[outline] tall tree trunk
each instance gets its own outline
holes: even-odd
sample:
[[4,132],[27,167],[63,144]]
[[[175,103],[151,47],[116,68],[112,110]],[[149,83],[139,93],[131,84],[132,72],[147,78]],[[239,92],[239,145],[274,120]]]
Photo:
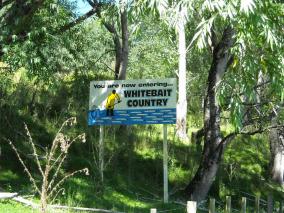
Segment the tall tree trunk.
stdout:
[[126,73],[128,62],[129,48],[128,41],[129,39],[128,30],[127,11],[125,5],[121,13],[121,28],[122,40],[121,59],[121,65],[118,77],[119,80],[125,80],[126,78]]
[[[120,13],[121,29],[121,35],[122,39],[120,41],[120,37],[117,30],[116,29],[114,23],[110,23],[103,21],[103,23],[107,30],[112,34],[115,50],[115,71],[114,69],[115,75],[115,79],[124,80],[126,79],[126,72],[128,63],[129,47],[128,22],[127,9],[122,6],[123,7]],[[100,18],[100,13],[99,16]]]
[[[128,39],[129,41],[128,24],[127,6],[123,1],[121,4],[120,14],[121,38],[120,40],[120,37],[119,32],[116,28],[114,22],[106,22],[103,18],[102,22],[105,27],[112,35],[115,51],[115,66],[114,71],[115,75],[114,77],[115,79],[124,80],[126,79],[126,73],[128,62],[129,48]],[[90,5],[92,6],[99,18],[102,18],[101,15],[101,6],[98,0],[91,1],[93,0],[87,0]]]
[[224,149],[228,141],[227,138],[222,139],[220,129],[220,107],[217,101],[217,89],[220,82],[227,68],[232,62],[232,57],[229,50],[232,46],[234,41],[233,37],[234,31],[231,27],[227,27],[224,31],[221,39],[219,43],[214,46],[213,53],[213,59],[209,73],[207,82],[208,86],[207,91],[207,95],[204,102],[204,146],[201,161],[198,169],[194,177],[185,190],[186,194],[192,200],[200,201],[205,198],[214,180],[221,160],[223,155]]
[[[284,184],[284,134],[284,129],[283,127],[281,128],[275,128],[270,130],[269,135],[270,148],[271,156],[270,161],[271,171],[271,179],[273,180],[277,183],[283,186]],[[277,125],[277,117],[275,116],[276,117],[272,118],[272,123],[273,125]]]
[[[106,28],[112,35],[113,40],[114,44],[115,52],[115,69],[114,71],[115,75],[115,79],[119,79],[118,78],[120,71],[121,64],[122,60],[122,49],[120,40],[119,35],[113,23],[112,24],[107,22],[103,21],[103,23]],[[100,13],[99,16],[100,18]]]
[[119,36],[116,31],[114,35],[113,33],[113,39],[115,47],[115,79],[118,79],[119,77],[120,70],[122,58],[122,49]]
[[180,18],[177,29],[178,31],[178,42],[179,62],[179,66],[178,87],[178,94],[177,113],[176,130],[177,130],[176,134],[180,139],[184,140],[188,139],[186,131],[187,118],[186,120],[187,113],[187,109],[186,88],[186,50],[185,29],[185,24],[182,18],[181,20]]

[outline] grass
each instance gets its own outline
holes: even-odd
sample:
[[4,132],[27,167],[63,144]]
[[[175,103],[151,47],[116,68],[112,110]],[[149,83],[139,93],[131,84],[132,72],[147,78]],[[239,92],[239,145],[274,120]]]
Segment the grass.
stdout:
[[[105,160],[110,162],[105,169],[105,182],[101,184],[96,163],[98,155],[98,129],[93,127],[88,134],[88,140],[86,145],[77,144],[70,152],[68,161],[64,166],[68,172],[86,166],[91,169],[89,177],[83,176],[77,176],[67,181],[64,187],[66,191],[56,200],[57,204],[95,208],[99,208],[127,212],[148,212],[151,207],[160,210],[177,209],[172,212],[184,212],[185,207],[173,203],[163,204],[162,199],[163,195],[162,146],[162,126],[134,126],[123,131],[117,127],[105,127]],[[209,193],[209,197],[214,197],[223,203],[226,195],[232,195],[234,209],[240,209],[240,200],[242,196],[250,196],[261,195],[264,200],[269,193],[273,193],[277,201],[282,199],[282,189],[269,182],[267,177],[269,153],[267,138],[261,136],[239,137],[232,141],[227,148],[216,179]],[[174,192],[185,187],[196,171],[201,153],[201,147],[190,143],[185,144],[176,140],[173,126],[168,126],[169,160],[169,186],[170,192]],[[5,160],[0,175],[0,185],[7,191],[17,191],[24,195],[33,193],[31,186],[23,172],[22,168],[14,163],[12,168],[5,165]],[[0,202],[0,213],[7,211],[14,212],[30,212],[31,210],[13,202]],[[170,196],[170,201],[182,199],[177,193]],[[223,126],[223,133],[227,130]],[[207,203],[202,207],[207,208]],[[253,206],[253,202],[248,204]]]
[[[99,131],[98,127],[86,127],[86,107],[79,103],[84,103],[85,99],[82,95],[88,93],[88,85],[83,84],[73,85],[76,91],[80,89],[85,92],[80,93],[76,96],[68,96],[66,92],[59,91],[67,89],[59,85],[53,91],[56,96],[46,93],[46,97],[40,93],[39,96],[47,99],[41,101],[42,106],[50,106],[49,112],[45,112],[45,107],[37,109],[38,116],[31,116],[23,109],[28,103],[23,102],[21,107],[16,101],[14,105],[6,105],[0,108],[1,115],[6,115],[0,117],[0,126],[7,127],[0,131],[0,140],[4,137],[13,140],[23,153],[31,153],[19,132],[23,132],[22,121],[25,121],[30,128],[33,137],[39,145],[44,146],[49,144],[62,121],[72,115],[77,115],[79,125],[69,133],[73,135],[78,133],[87,132],[87,141],[86,145],[74,144],[70,151],[68,160],[64,165],[65,171],[73,171],[87,166],[90,170],[90,176],[77,176],[67,181],[64,187],[66,191],[57,198],[56,203],[65,205],[107,209],[128,212],[149,212],[150,207],[160,210],[177,209],[170,212],[186,212],[183,206],[171,203],[164,205],[162,201],[163,193],[162,143],[162,125],[136,126],[124,129],[114,126],[105,128],[105,161],[107,166],[105,170],[105,180],[103,185],[100,181],[98,167],[98,143]],[[265,201],[268,193],[273,193],[276,200],[282,200],[283,189],[269,182],[268,169],[269,149],[267,139],[263,136],[239,137],[232,141],[227,148],[217,176],[208,195],[224,202],[226,196],[231,194],[233,201],[233,207],[239,210],[241,197],[260,195]],[[182,143],[175,138],[174,127],[169,125],[168,130],[169,164],[169,192],[174,192],[185,187],[197,170],[202,150],[201,146],[189,143]],[[8,145],[1,142],[2,152],[0,170],[0,187],[10,192],[19,192],[24,195],[33,194],[33,190],[15,156]],[[14,202],[0,201],[0,213],[9,212],[31,212],[30,209]],[[189,136],[201,126],[202,119],[197,115],[189,115]],[[222,130],[224,134],[232,131],[233,127],[228,124],[222,124]],[[183,197],[176,193],[170,196],[170,201],[176,201]],[[25,160],[32,169],[37,168],[30,158],[26,157]],[[23,96],[22,101],[30,100]],[[208,204],[206,203],[202,206],[207,208]],[[34,169],[33,174],[39,173]],[[21,99],[17,96],[13,100]],[[8,119],[11,125],[7,125]],[[253,205],[252,201],[247,204]],[[63,107],[69,105],[68,109]]]
[[21,204],[18,203],[13,201],[0,201],[0,213],[29,213],[33,212],[36,213],[39,211],[34,210],[29,207],[26,207]]
[[[163,204],[162,199],[163,194],[162,189],[162,140],[160,132],[161,128],[146,127],[137,127],[132,129],[132,146],[129,146],[129,142],[125,141],[118,148],[116,144],[124,140],[118,137],[113,141],[113,135],[118,130],[107,129],[108,134],[105,139],[106,149],[106,159],[113,159],[105,171],[105,181],[103,185],[99,182],[97,170],[91,171],[91,177],[79,176],[75,177],[67,181],[65,185],[65,191],[59,198],[56,203],[64,205],[107,209],[116,211],[131,212],[149,212],[149,208],[156,208],[160,210],[176,209],[171,212],[185,212],[185,207],[173,203],[167,204]],[[224,201],[226,195],[231,195],[234,201],[233,208],[240,209],[240,203],[238,200],[247,193],[253,196],[257,194],[262,195],[263,200],[267,195],[267,191],[276,191],[273,185],[269,185],[265,178],[268,164],[268,149],[265,138],[256,137],[250,138],[240,137],[231,143],[226,151],[219,173],[210,191],[209,196],[214,197],[220,201]],[[198,165],[198,160],[200,156],[199,148],[192,144],[185,144],[175,141],[171,134],[169,137],[169,176],[170,192],[183,188],[188,182],[196,170]],[[27,181],[22,182],[21,175],[14,171],[8,170],[0,173],[0,183],[11,183],[12,180],[19,185],[30,185]],[[15,212],[22,208],[21,213],[29,210],[17,204],[8,202],[4,203],[0,202],[0,208],[9,210],[15,208]],[[80,159],[79,166],[85,161],[85,157],[78,155],[74,159],[70,159],[66,166],[70,167]],[[174,194],[170,198],[171,201],[180,200],[178,194]],[[279,194],[275,193],[276,198],[280,199]],[[116,148],[119,150],[113,155]],[[92,139],[96,142],[96,137]],[[173,131],[170,127],[169,132]],[[151,132],[146,130],[150,128]],[[10,190],[13,191],[12,185]],[[207,207],[206,203],[203,207]]]

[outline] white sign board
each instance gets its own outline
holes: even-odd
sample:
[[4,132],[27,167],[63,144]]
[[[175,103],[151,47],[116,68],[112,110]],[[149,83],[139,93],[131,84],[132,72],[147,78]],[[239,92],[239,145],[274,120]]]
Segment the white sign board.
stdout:
[[171,78],[169,79],[159,79],[127,80],[99,81],[92,81],[90,84],[90,97],[89,104],[88,125],[102,125],[123,124],[127,125],[138,124],[171,124],[176,123],[176,79]]

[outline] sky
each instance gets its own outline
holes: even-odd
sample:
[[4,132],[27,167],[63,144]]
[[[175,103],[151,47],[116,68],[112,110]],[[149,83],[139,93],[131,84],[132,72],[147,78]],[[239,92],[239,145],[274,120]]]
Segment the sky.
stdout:
[[77,11],[79,14],[84,14],[90,10],[91,8],[91,7],[86,1],[82,0],[77,0],[77,8],[78,6]]

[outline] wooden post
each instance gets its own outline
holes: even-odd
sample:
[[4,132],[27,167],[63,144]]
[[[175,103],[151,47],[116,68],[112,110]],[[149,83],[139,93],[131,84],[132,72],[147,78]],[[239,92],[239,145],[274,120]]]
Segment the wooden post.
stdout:
[[260,198],[261,197],[257,196],[255,198],[255,213],[260,213]]
[[269,213],[273,213],[273,198],[271,194],[269,194],[267,200],[267,212]]
[[157,209],[153,208],[151,208],[150,211],[150,213],[157,213]]
[[209,213],[215,213],[215,199],[214,198],[210,198],[209,205]]
[[246,197],[242,197],[241,204],[241,211],[242,213],[246,213]]
[[168,155],[167,138],[167,126],[165,123],[163,126],[163,175],[164,193],[164,203],[168,203]]
[[197,203],[194,201],[187,201],[187,213],[196,213]]
[[231,197],[230,196],[226,196],[226,203],[225,212],[227,213],[231,213]]
[[101,124],[100,126],[99,135],[99,168],[101,180],[102,184],[104,181],[104,128]]

